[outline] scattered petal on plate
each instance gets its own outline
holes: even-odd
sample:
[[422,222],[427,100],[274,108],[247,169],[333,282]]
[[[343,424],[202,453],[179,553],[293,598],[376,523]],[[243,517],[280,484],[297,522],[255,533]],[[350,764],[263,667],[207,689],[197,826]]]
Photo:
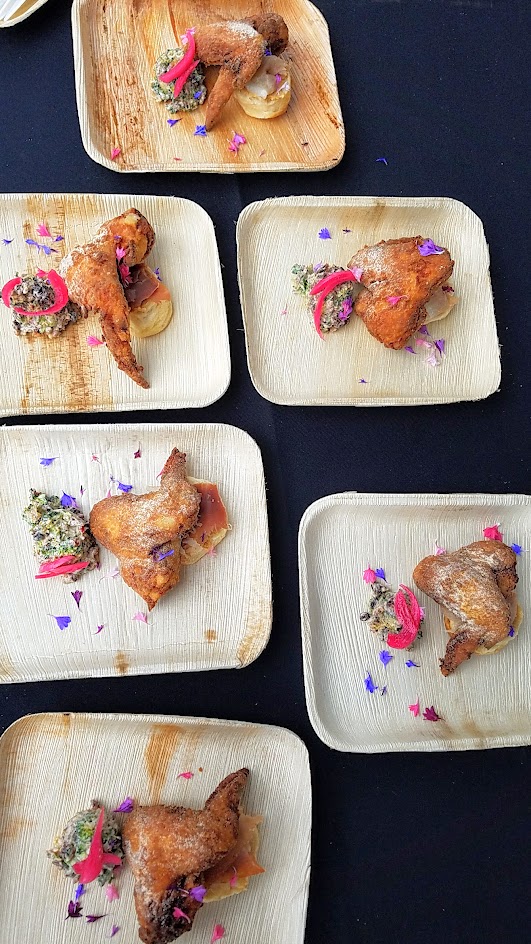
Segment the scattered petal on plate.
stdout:
[[446,554],[447,552],[446,548],[440,547],[437,541],[436,542],[436,556],[438,556],[442,554]]
[[362,378],[359,381],[360,384],[367,384],[368,381]]
[[509,630],[508,635],[510,637],[514,637],[515,633],[515,631],[514,627],[511,626]]
[[113,937],[119,932],[120,928],[119,926],[115,925],[113,925],[109,937],[111,938]]
[[86,918],[86,922],[89,923],[93,923],[101,919],[102,918],[107,916],[106,913],[105,914],[97,915],[87,915]]
[[121,153],[121,148],[117,147],[116,147],[112,149],[111,154],[111,160],[115,160]]
[[141,458],[142,453],[141,452],[141,448],[139,445],[139,447],[134,453],[134,458]]
[[420,711],[420,703],[418,699],[415,704],[409,705],[409,711],[416,717],[419,715]]
[[177,775],[177,779],[182,778],[187,780],[192,779],[194,775],[192,771],[188,771],[186,772],[182,772]]
[[444,248],[438,246],[430,239],[425,239],[418,247],[419,253],[423,256],[427,256],[435,254],[441,254],[445,252]]
[[181,118],[173,119],[169,118],[171,119],[167,119],[167,122],[170,127],[173,127],[174,125],[182,120]]
[[68,912],[65,921],[69,918],[79,918],[82,914],[82,907],[79,902],[69,901],[67,910]]
[[64,507],[69,507],[76,506],[76,498],[63,492],[61,500],[61,505]]
[[417,353],[411,346],[407,346],[403,349],[406,351],[412,354],[416,354]]
[[207,134],[206,126],[198,124],[194,132],[194,136],[206,136]]
[[387,686],[384,686],[381,691],[381,695],[385,695],[387,692]]
[[193,887],[188,890],[188,895],[197,901],[202,903],[207,891],[206,887],[203,885],[199,885]]
[[38,236],[46,237],[51,238],[52,235],[49,230],[47,226],[44,222],[37,223],[36,232]]
[[127,796],[121,804],[115,809],[112,811],[115,813],[123,812],[124,813],[130,813],[134,808],[134,802],[133,797]]
[[133,489],[133,485],[129,484],[125,484],[118,481],[117,484],[117,488],[121,491],[125,493],[129,492]]
[[499,530],[498,525],[486,527],[483,531],[484,538],[499,541],[503,541],[503,534]]
[[13,239],[2,238],[2,242],[4,245],[8,245],[12,243],[13,241]]
[[80,897],[85,893],[85,888],[83,884],[79,882],[76,886],[74,895],[74,899],[76,902],[79,901]]
[[119,899],[119,893],[117,888],[113,882],[107,884],[105,889],[105,893],[106,897],[109,902]]
[[442,720],[435,710],[433,706],[426,708],[423,714],[423,717],[425,720],[434,721]]
[[52,457],[50,458],[40,458],[40,465],[45,466],[49,466],[60,457]]
[[95,634],[99,634],[102,630],[103,629],[105,624],[101,624],[97,626],[97,630]]
[[442,338],[434,341],[436,347],[442,355],[443,354],[445,353],[445,340],[446,339]]
[[380,651],[379,656],[380,660],[384,666],[387,666],[389,662],[393,659],[393,656],[387,650],[384,650]]
[[241,146],[246,144],[246,138],[242,135],[238,133],[234,133],[232,138],[229,142],[229,150],[233,152],[238,153]]
[[83,591],[77,590],[73,592],[71,592],[71,593],[77,605],[78,609],[80,608],[80,601],[83,595]]
[[419,667],[419,664],[410,659],[408,659],[405,663],[406,666],[409,667]]
[[523,548],[519,545],[514,543],[510,545],[510,546],[513,551],[517,556],[521,555]]
[[101,461],[97,455],[93,454],[91,456],[92,461],[94,461],[101,462]]
[[325,227],[320,230],[319,229],[318,236],[319,238],[324,240],[329,239],[331,239],[331,235],[329,229]]
[[140,611],[139,611],[135,613],[135,614],[132,618],[133,621],[138,621],[147,624],[148,621],[146,616]]
[[211,940],[211,944],[215,944],[215,943],[223,938],[225,934],[225,928],[220,924],[216,924],[213,930]]
[[376,568],[375,571],[375,576],[384,581],[386,581],[385,572],[382,568]]
[[178,919],[183,918],[189,923],[191,923],[191,920],[181,908],[175,907],[173,910],[172,914],[174,918]]
[[374,583],[376,579],[376,573],[372,568],[368,567],[363,574],[363,578],[364,582],[369,583]]
[[372,694],[378,687],[374,682],[370,673],[369,672],[364,680],[365,687],[368,692]]
[[64,241],[64,236],[62,235],[56,235],[54,238],[54,242],[57,242]]
[[105,342],[93,335],[89,335],[86,339],[86,342],[89,347],[95,347],[100,346],[105,344]]
[[388,166],[388,162],[386,158],[384,157],[379,157],[381,158],[377,158],[375,162],[379,162],[384,164],[387,166]]
[[56,616],[52,615],[52,618],[54,618],[60,630],[63,630],[68,627],[71,622],[71,618],[68,616]]

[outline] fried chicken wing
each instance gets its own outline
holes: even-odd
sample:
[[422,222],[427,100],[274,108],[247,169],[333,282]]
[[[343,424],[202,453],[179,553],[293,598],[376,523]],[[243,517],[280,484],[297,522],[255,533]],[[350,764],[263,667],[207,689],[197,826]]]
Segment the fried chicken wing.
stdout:
[[[366,247],[355,254],[347,265],[350,270],[356,267],[362,269],[361,282],[364,288],[358,295],[354,303],[354,311],[362,319],[370,333],[387,348],[400,349],[406,345],[408,340],[428,318],[425,306],[434,293],[451,275],[454,264],[447,250],[439,254],[421,255],[418,247],[425,241],[421,236],[382,241],[374,246]],[[394,304],[390,304],[389,298],[394,296],[398,299]]]
[[103,499],[93,507],[90,516],[90,528],[99,543],[113,552],[118,559],[123,580],[142,597],[151,611],[160,598],[177,584],[180,576],[182,539],[195,527],[200,506],[199,491],[185,477],[186,456],[174,448],[163,469],[158,490],[143,495],[123,494]]
[[218,119],[224,105],[228,102],[234,90],[243,88],[259,69],[266,50],[269,46],[273,52],[282,50],[288,42],[288,31],[284,20],[276,14],[263,14],[240,21],[227,21],[198,27],[194,35],[196,46],[196,57],[207,66],[220,66],[220,71],[215,83],[208,96],[205,123],[208,132]]
[[68,287],[70,300],[74,302],[86,313],[93,311],[98,313],[104,339],[119,368],[140,386],[147,388],[149,384],[142,374],[143,368],[138,364],[131,348],[129,320],[129,307],[118,272],[117,248],[125,251],[120,263],[128,267],[137,265],[143,261],[152,249],[155,239],[154,231],[145,217],[137,210],[133,208],[103,225],[92,241],[71,251],[61,264],[61,273]]
[[[202,884],[205,872],[221,861],[238,842],[241,797],[250,772],[243,768],[224,779],[208,799],[203,810],[158,805],[149,807],[138,806],[127,816],[123,831],[124,847],[133,871],[135,885],[134,894],[139,927],[139,936],[144,944],[167,944],[191,929],[194,918],[202,903],[186,892]],[[174,917],[174,909],[185,915]]]
[[514,591],[518,580],[516,572],[516,555],[511,548],[499,541],[483,540],[464,547],[454,552],[427,557],[418,564],[413,573],[413,578],[417,586],[446,610],[452,616],[452,622],[447,624],[453,634],[447,645],[445,656],[441,661],[441,673],[447,677],[477,649],[489,651],[510,639],[508,634],[517,609]]

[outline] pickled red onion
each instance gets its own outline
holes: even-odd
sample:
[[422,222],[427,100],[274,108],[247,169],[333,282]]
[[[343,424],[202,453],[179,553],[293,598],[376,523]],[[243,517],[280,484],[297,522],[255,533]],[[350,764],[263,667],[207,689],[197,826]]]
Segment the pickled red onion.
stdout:
[[190,75],[197,66],[199,64],[199,60],[194,60],[188,68],[176,79],[174,87],[173,95],[174,99],[178,97]]
[[346,282],[353,281],[360,282],[362,272],[359,270],[347,270],[332,273],[317,282],[310,290],[310,296],[319,295],[314,313],[314,325],[320,337],[323,338],[323,334],[321,328],[321,317],[325,299],[338,286]]
[[[387,637],[387,645],[396,649],[404,649],[410,646],[417,635],[421,621],[421,609],[417,599],[411,590],[406,585],[400,585],[400,589],[397,592],[394,599],[394,609],[397,619],[401,622],[402,626],[401,630],[397,633],[389,633]],[[406,598],[404,591],[409,595],[409,602]]]
[[[27,317],[34,317],[53,314],[64,309],[69,300],[68,289],[64,281],[55,270],[51,270],[47,273],[39,269],[37,273],[38,277],[47,278],[54,292],[55,300],[54,304],[47,309],[34,311],[27,311],[19,307],[13,307],[15,312]],[[2,289],[2,300],[7,307],[11,307],[10,302],[10,297],[14,288],[21,283],[22,278],[16,278],[8,282]]]
[[188,42],[186,51],[182,59],[178,62],[168,71],[160,75],[160,82],[169,83],[181,76],[183,72],[187,70],[189,66],[194,59],[196,46],[193,31],[189,29],[184,32]]

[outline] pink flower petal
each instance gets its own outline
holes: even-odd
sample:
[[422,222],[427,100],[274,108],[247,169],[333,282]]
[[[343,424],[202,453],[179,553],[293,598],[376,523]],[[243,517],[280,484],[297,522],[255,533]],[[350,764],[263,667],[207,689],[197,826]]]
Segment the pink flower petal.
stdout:
[[499,530],[497,524],[492,526],[486,527],[483,531],[484,538],[499,541],[503,541],[503,534]]
[[415,704],[409,705],[409,711],[416,717],[419,715],[420,711],[420,704],[418,699]]
[[190,780],[194,776],[193,772],[189,771],[185,772],[183,772],[177,775],[177,778],[184,778],[182,779]]
[[211,944],[213,944],[224,937],[225,933],[225,928],[220,924],[216,924],[214,928],[211,940]]
[[116,147],[112,149],[111,154],[111,160],[115,160],[121,153],[121,148],[117,147]]
[[443,555],[441,554],[446,554],[447,552],[446,548],[440,547],[436,541],[436,556]]
[[189,923],[191,923],[191,920],[181,908],[175,907],[173,910],[172,914],[174,918],[178,919],[183,918]]
[[42,237],[46,237],[51,238],[52,235],[49,230],[47,226],[43,221],[37,225],[36,230],[37,235]]
[[126,250],[122,247],[118,246],[116,249],[116,258],[120,261],[124,258],[126,254]]
[[133,621],[138,621],[147,624],[148,621],[146,615],[139,611],[135,613],[135,614],[132,618]]
[[400,300],[403,298],[408,297],[404,295],[395,295],[393,296],[388,296],[387,300],[391,306],[395,306],[398,302]]
[[363,574],[363,578],[364,582],[369,583],[374,583],[376,580],[376,575],[374,570],[370,567],[365,570]]
[[103,345],[106,343],[95,336],[91,335],[87,336],[86,341],[89,347],[95,347]]
[[119,899],[119,894],[118,890],[114,884],[115,883],[110,883],[106,886],[105,893],[106,897],[109,902]]
[[433,706],[426,708],[423,714],[423,719],[435,722],[439,720],[442,720],[435,710]]

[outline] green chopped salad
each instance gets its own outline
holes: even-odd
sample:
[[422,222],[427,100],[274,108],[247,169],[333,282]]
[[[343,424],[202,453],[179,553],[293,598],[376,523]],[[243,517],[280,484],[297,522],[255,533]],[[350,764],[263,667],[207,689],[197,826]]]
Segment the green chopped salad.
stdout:
[[186,81],[182,90],[175,99],[173,93],[175,82],[165,83],[160,80],[160,76],[167,72],[174,65],[183,58],[184,51],[181,47],[168,50],[156,60],[154,71],[155,77],[151,84],[151,89],[157,99],[161,102],[165,102],[167,110],[171,113],[182,111],[192,111],[205,102],[207,90],[204,84],[205,69],[202,63],[198,64]]
[[[55,838],[51,849],[47,851],[47,855],[53,863],[68,876],[78,880],[78,876],[73,867],[77,863],[87,858],[92,840],[101,811],[101,807],[94,803],[91,809],[79,812],[68,822],[61,835]],[[113,854],[124,858],[121,833],[118,823],[111,814],[105,814],[102,832],[102,844],[104,852]],[[100,886],[111,882],[116,866],[105,863],[97,879]]]
[[40,563],[55,560],[64,556],[72,556],[78,561],[87,562],[87,568],[65,575],[65,581],[69,582],[75,580],[85,572],[97,568],[99,561],[99,548],[81,511],[73,504],[66,507],[58,496],[50,496],[32,489],[30,493],[30,502],[23,512],[23,518],[29,526],[34,545],[34,553]]

